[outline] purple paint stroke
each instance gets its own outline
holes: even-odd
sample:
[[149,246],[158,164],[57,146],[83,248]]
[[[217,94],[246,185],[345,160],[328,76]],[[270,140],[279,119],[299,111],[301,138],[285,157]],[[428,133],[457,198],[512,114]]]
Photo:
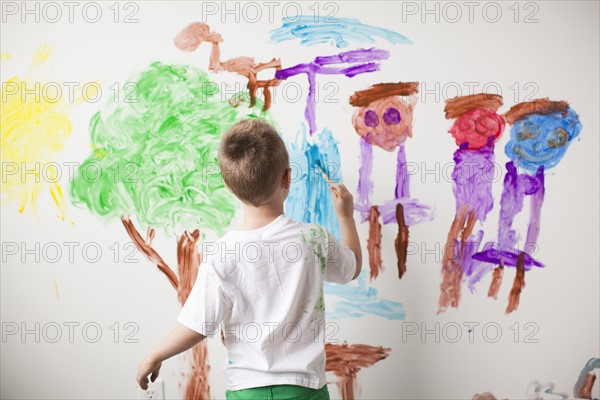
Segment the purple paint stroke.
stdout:
[[357,75],[364,73],[374,72],[379,70],[379,64],[375,63],[366,63],[368,64],[363,64],[346,68],[340,70],[339,73],[351,78]]
[[476,254],[472,256],[474,259],[498,265],[509,266],[513,267],[516,266],[517,259],[520,253],[524,253],[525,269],[526,271],[530,270],[532,266],[543,268],[544,264],[535,259],[525,252],[515,249],[502,249],[492,248]]
[[338,55],[322,56],[315,57],[314,63],[321,65],[327,65],[343,63],[370,62],[376,60],[381,60],[389,58],[389,51],[372,48],[370,49],[363,49],[353,50],[337,54]]
[[369,127],[375,127],[379,125],[379,119],[376,112],[372,110],[368,110],[365,112],[364,119],[365,125]]
[[383,116],[383,118],[384,122],[388,125],[395,125],[401,122],[401,117],[399,112],[396,108],[392,107],[389,107],[385,112]]
[[484,234],[483,230],[479,230],[476,234],[471,235],[465,242],[462,251],[462,256],[461,263],[464,277],[469,277],[473,275],[475,271],[476,265],[472,257],[479,249]]
[[519,174],[516,167],[512,161],[506,164],[507,172],[504,179],[501,201],[500,217],[498,235],[498,244],[501,249],[511,249],[518,243],[519,239],[518,234],[512,228],[512,223],[516,215],[522,210],[525,195],[530,195],[538,192],[543,183],[536,176],[532,176],[528,174]]
[[368,143],[368,139],[364,138],[360,138],[360,159],[359,176],[357,189],[358,195],[358,200],[357,205],[362,206],[366,206],[367,210],[370,206],[370,197],[373,191],[373,183],[371,180],[373,153],[372,145]]
[[398,149],[397,164],[396,184],[395,193],[395,198],[410,198],[409,187],[409,176],[407,170],[407,165],[405,149],[404,145],[400,145]]
[[[527,237],[524,249],[529,250],[530,245],[534,250],[539,230],[541,207],[544,195],[544,182],[543,167],[539,168],[535,176],[525,173],[519,174],[512,160],[506,164],[507,172],[505,176],[503,190],[501,199],[500,218],[498,232],[498,249],[489,249],[473,256],[476,259],[500,265],[516,266],[516,258],[521,250],[514,249],[519,241],[519,235],[512,227],[512,223],[516,215],[522,210],[525,196],[531,194],[531,213]],[[525,263],[526,267],[536,266],[543,267],[542,263],[534,259],[525,251]]]
[[[469,289],[471,293],[475,293],[475,286],[483,277],[494,269],[495,265],[475,259],[476,258],[471,257],[472,263],[470,270],[470,275],[468,275],[462,280],[466,280]],[[482,253],[494,247],[494,242],[488,241],[490,242],[486,242],[482,249]]]
[[[300,74],[306,74],[309,82],[309,91],[306,104],[305,113],[305,118],[309,127],[309,134],[312,135],[317,129],[315,107],[315,94],[316,74],[340,75],[344,75],[350,78],[360,74],[374,72],[379,70],[379,63],[375,62],[389,58],[389,51],[371,48],[369,49],[359,49],[341,53],[336,55],[316,57],[312,62],[299,64],[288,68],[276,71],[275,78],[281,80]],[[326,65],[355,63],[365,62],[362,64],[340,67],[326,67]]]
[[454,154],[455,167],[452,173],[452,177],[455,183],[453,189],[454,194],[456,201],[456,207],[457,211],[464,204],[469,205],[469,208],[474,210],[477,220],[481,221],[485,221],[487,215],[493,207],[492,184],[495,173],[493,148],[493,142],[478,149],[468,149],[468,143],[464,143],[460,147]]
[[539,184],[538,189],[531,195],[530,206],[530,217],[524,250],[531,254],[534,250],[535,251],[539,234],[540,228],[541,208],[543,203],[545,191],[544,180],[544,167],[542,164],[538,169],[535,175]]
[[[413,226],[425,222],[433,221],[435,214],[432,208],[426,205],[422,204],[416,199],[406,198],[389,200],[378,206],[378,210],[380,213],[384,224],[396,223],[396,206],[399,202],[403,205],[405,222],[407,226]],[[355,209],[361,214],[361,222],[365,222],[368,217],[370,205],[364,204],[355,204]]]
[[311,136],[317,130],[316,117],[315,104],[316,106],[315,95],[316,77],[314,73],[308,73],[307,76],[309,84],[309,90],[306,102],[305,114],[305,118],[309,126],[309,135]]
[[[434,216],[434,212],[429,206],[422,204],[416,199],[411,199],[409,191],[409,178],[406,166],[406,156],[404,146],[399,146],[397,160],[396,186],[394,199],[387,201],[377,206],[380,213],[384,224],[396,223],[396,205],[400,202],[403,206],[404,210],[405,223],[409,226],[413,226],[420,223],[433,220]],[[355,204],[355,208],[361,215],[362,222],[366,221],[369,214],[369,210],[372,205],[370,200],[373,190],[373,183],[371,179],[373,156],[373,151],[369,136],[360,139],[360,155],[359,180],[357,189],[358,193],[358,200]]]

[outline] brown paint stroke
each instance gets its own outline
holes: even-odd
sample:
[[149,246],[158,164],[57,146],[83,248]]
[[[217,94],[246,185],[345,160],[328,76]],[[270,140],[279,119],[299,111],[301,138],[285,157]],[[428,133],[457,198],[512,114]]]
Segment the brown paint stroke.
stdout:
[[504,116],[507,122],[512,125],[515,122],[531,114],[551,114],[559,112],[566,116],[569,105],[566,101],[552,101],[547,98],[542,98],[517,104],[510,108],[510,110],[506,112]]
[[449,306],[453,307],[457,307],[460,296],[462,273],[462,267],[460,261],[460,255],[456,251],[456,245],[460,232],[464,232],[464,227],[467,217],[468,205],[463,204],[458,209],[450,229],[448,235],[442,262],[442,281],[440,285],[440,291],[439,306],[437,314],[444,312]]
[[383,269],[382,263],[381,252],[382,235],[381,230],[382,226],[379,222],[380,213],[376,204],[369,209],[368,219],[369,223],[369,234],[367,242],[367,247],[369,255],[370,279],[375,279]]
[[191,234],[187,231],[179,238],[177,248],[178,271],[180,282],[178,289],[178,296],[181,304],[184,304],[191,290],[196,279],[200,263],[200,256],[197,245],[200,238],[199,230],[196,230]]
[[[155,250],[151,246],[156,231],[150,227],[147,231],[147,236],[144,240],[135,227],[129,216],[123,215],[121,219],[128,234],[137,248],[148,257],[150,261],[156,264],[160,271],[164,273],[171,284],[177,291],[179,300],[182,306],[187,299],[195,282],[201,261],[197,245],[201,234],[196,230],[192,233],[186,231],[179,239],[177,243],[177,255],[179,279]],[[210,399],[210,387],[208,383],[208,375],[210,371],[210,366],[207,361],[207,344],[203,342],[192,348],[192,361],[191,372],[185,394],[185,399]]]
[[496,300],[502,281],[504,268],[503,265],[498,265],[494,270],[488,293],[488,297],[492,297]]
[[272,60],[264,63],[256,63],[254,58],[245,56],[238,57],[225,61],[220,61],[220,47],[219,43],[223,41],[221,35],[215,32],[210,32],[210,28],[207,24],[200,22],[192,22],[175,36],[174,41],[175,46],[182,50],[190,52],[196,50],[202,42],[208,42],[212,43],[209,61],[209,70],[216,72],[228,71],[245,77],[249,80],[247,86],[250,93],[250,106],[254,106],[256,102],[256,89],[261,87],[265,98],[263,110],[268,110],[271,104],[272,96],[269,88],[280,84],[280,81],[276,79],[264,80],[257,80],[258,73],[264,69],[273,68],[277,70],[281,69],[281,63],[280,59],[273,58]]
[[596,377],[593,373],[588,373],[585,379],[585,381],[581,388],[577,394],[578,397],[584,399],[592,399],[592,395],[591,395],[595,381],[596,381]]
[[192,365],[188,385],[185,392],[185,399],[190,400],[197,400],[210,399],[210,387],[208,382],[208,378],[210,370],[210,366],[207,360],[207,343],[201,342],[192,349]]
[[479,94],[460,96],[447,100],[445,107],[445,119],[454,119],[467,112],[474,109],[490,109],[495,111],[503,105],[502,97],[498,95],[492,94],[479,93]]
[[343,400],[354,400],[357,387],[357,375],[360,370],[371,366],[389,356],[391,349],[378,346],[373,346],[362,344],[358,344],[348,345],[347,343],[339,344],[325,343],[326,361],[325,370],[334,373],[338,379],[336,383]]
[[380,83],[372,85],[370,88],[360,91],[356,91],[353,95],[350,96],[349,103],[355,107],[365,107],[377,100],[392,96],[409,96],[418,92],[418,88],[419,82],[399,82],[397,83]]
[[525,263],[524,254],[522,251],[517,258],[516,273],[515,277],[511,291],[509,295],[509,303],[506,310],[506,315],[516,310],[519,304],[520,296],[521,292],[525,285]]
[[406,272],[407,268],[406,264],[409,232],[408,226],[405,223],[403,212],[403,207],[401,203],[397,203],[396,208],[396,217],[398,225],[398,232],[397,236],[395,240],[395,248],[398,261],[398,267],[399,279],[401,279]]
[[121,220],[128,234],[137,248],[152,262],[156,264],[160,271],[164,273],[171,284],[177,290],[179,283],[178,279],[175,274],[162,258],[148,243],[151,243],[154,233],[149,233],[147,241],[146,239],[145,241],[135,227],[129,216],[122,215]]
[[[184,305],[195,283],[201,262],[201,256],[197,245],[201,235],[197,229],[191,233],[187,230],[180,236],[177,246],[178,271],[180,282],[178,289],[178,296],[181,304]],[[192,349],[192,366],[185,393],[185,399],[210,399],[210,387],[208,380],[210,369],[207,358],[208,350],[207,343],[201,342]]]

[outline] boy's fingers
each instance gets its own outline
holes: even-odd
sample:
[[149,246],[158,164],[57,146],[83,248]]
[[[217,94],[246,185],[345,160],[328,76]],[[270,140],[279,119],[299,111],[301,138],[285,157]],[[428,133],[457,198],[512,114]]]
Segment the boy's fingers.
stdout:
[[340,184],[338,184],[337,183],[336,190],[339,196],[343,198],[347,197],[348,193],[349,193],[347,189],[344,185]]
[[150,379],[151,379],[152,382],[154,382],[158,376],[159,374],[159,368],[154,371],[153,372]]
[[148,387],[148,382],[147,377],[143,377],[145,378],[138,378],[137,380],[140,387],[144,390],[146,390]]

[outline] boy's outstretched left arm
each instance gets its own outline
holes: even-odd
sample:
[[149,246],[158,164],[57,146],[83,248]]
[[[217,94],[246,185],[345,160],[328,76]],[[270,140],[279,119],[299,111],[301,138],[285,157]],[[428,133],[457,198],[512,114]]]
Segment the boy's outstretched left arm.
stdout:
[[148,375],[151,375],[150,379],[153,383],[158,376],[162,362],[193,347],[205,339],[205,336],[179,323],[175,329],[164,339],[159,343],[149,357],[139,365],[136,380],[140,387],[145,390],[148,388]]

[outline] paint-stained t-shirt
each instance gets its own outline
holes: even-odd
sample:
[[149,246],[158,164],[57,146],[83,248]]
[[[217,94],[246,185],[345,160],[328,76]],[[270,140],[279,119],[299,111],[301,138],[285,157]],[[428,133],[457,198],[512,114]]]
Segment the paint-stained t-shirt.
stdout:
[[326,384],[324,343],[325,339],[325,308],[322,282],[346,283],[352,280],[356,270],[356,258],[352,251],[338,242],[326,229],[318,225],[299,223],[281,214],[274,221],[259,229],[229,232],[218,241],[202,245],[202,261],[196,282],[178,318],[178,322],[208,337],[212,337],[222,328],[224,332],[228,356],[224,364],[227,391],[268,385],[289,384],[317,389]]

